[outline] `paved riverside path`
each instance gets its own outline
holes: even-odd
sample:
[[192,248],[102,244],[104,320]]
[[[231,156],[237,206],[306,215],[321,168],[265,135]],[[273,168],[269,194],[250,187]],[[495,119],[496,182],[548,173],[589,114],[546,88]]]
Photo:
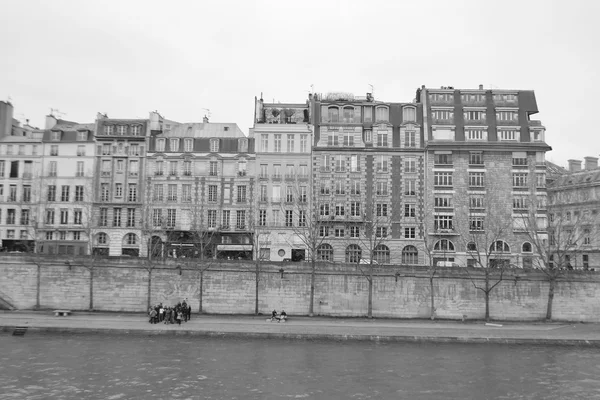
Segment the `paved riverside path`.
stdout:
[[0,311],[0,334],[10,333],[17,327],[28,327],[28,332],[137,334],[151,334],[274,338],[354,340],[393,341],[415,341],[477,343],[546,344],[559,345],[578,345],[600,347],[600,324],[564,323],[554,323],[494,322],[503,326],[490,326],[481,321],[458,322],[442,321],[351,318],[301,317],[290,316],[290,321],[283,323],[267,322],[267,316],[256,316],[192,315],[192,320],[180,325],[150,324],[146,315],[139,313],[112,313],[76,311],[69,317],[55,317],[51,310],[43,311]]

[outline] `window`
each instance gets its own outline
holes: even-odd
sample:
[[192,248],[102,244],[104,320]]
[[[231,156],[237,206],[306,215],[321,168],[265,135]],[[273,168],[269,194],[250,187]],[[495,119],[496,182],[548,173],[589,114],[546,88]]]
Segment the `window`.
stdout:
[[113,226],[116,227],[120,227],[121,225],[121,208],[114,208],[113,211]]
[[479,128],[466,128],[465,130],[465,134],[466,140],[470,141],[475,140],[475,141],[480,140],[487,140],[487,130]]
[[121,159],[118,159],[116,163],[116,172],[119,173],[123,173],[124,171],[124,165],[125,160]]
[[584,271],[589,269],[589,255],[585,254],[582,255],[582,261]]
[[82,210],[80,209],[75,209],[74,212],[74,218],[73,223],[76,224],[81,225],[82,223]]
[[12,155],[13,153],[13,145],[7,145],[6,152],[7,155]]
[[262,185],[261,184],[260,189],[259,201],[264,202],[268,201],[267,189],[267,185]]
[[345,261],[348,263],[359,263],[361,258],[362,258],[362,252],[360,247],[359,246],[355,244],[351,244],[346,248],[345,253]]
[[245,185],[241,185],[237,187],[237,202],[240,203],[245,203],[246,201],[246,187]]
[[440,165],[449,166],[453,165],[452,154],[435,154],[434,157],[434,165]]
[[513,173],[513,187],[517,188],[526,187],[527,187],[527,178],[528,174],[526,173]]
[[164,175],[163,174],[164,162],[162,161],[156,161],[155,164],[155,175],[160,176]]
[[360,227],[358,226],[350,226],[350,237],[353,238],[359,238],[360,236]]
[[416,194],[416,179],[405,179],[405,189],[404,194],[407,196],[415,196]]
[[510,253],[510,248],[507,243],[501,240],[496,240],[490,247],[490,251],[493,252],[499,252]]
[[300,137],[300,151],[301,153],[305,153],[308,152],[308,135],[304,134],[301,134]]
[[245,214],[245,210],[240,210],[236,211],[236,229],[245,229],[245,222],[246,218]]
[[183,163],[184,170],[183,172],[184,176],[191,176],[192,174],[192,162],[187,160]]
[[376,227],[376,237],[380,238],[384,238],[387,237],[387,227]]
[[285,210],[285,226],[288,227],[292,227],[293,225],[293,211],[291,210]]
[[377,217],[386,216],[388,215],[388,204],[384,203],[377,203],[376,206],[376,215]]
[[339,122],[339,111],[338,107],[337,107],[332,106],[327,108],[327,117],[325,121],[322,122],[327,122],[332,123]]
[[129,184],[128,197],[128,201],[131,202],[136,202],[137,200],[137,184]]
[[54,224],[55,216],[55,210],[53,209],[46,209],[46,215],[45,224],[50,225]]
[[498,132],[498,139],[502,141],[518,141],[520,138],[520,132],[519,132],[515,130],[499,129]]
[[22,209],[20,218],[21,217],[20,221],[21,225],[29,225],[30,219],[30,211],[27,209]]
[[102,183],[101,186],[101,201],[109,201],[109,188],[108,183]]
[[15,224],[16,212],[16,210],[14,209],[8,209],[7,211],[7,215],[6,224],[13,225]]
[[50,156],[58,156],[59,152],[58,147],[58,145],[51,145],[50,150]]
[[174,176],[176,176],[177,175],[178,165],[177,166],[178,162],[176,161],[170,161],[169,164],[169,175]]
[[287,186],[286,189],[286,202],[293,202],[294,200],[293,187],[291,186]]
[[404,216],[407,217],[413,218],[416,217],[416,205],[411,203],[406,203],[405,205],[405,209]]
[[22,201],[25,203],[27,203],[31,201],[31,186],[25,185],[27,186],[23,186],[23,192]]
[[261,210],[263,209],[259,210],[259,220],[258,222],[259,226],[266,226],[266,210]]
[[17,200],[17,186],[15,185],[10,185],[9,190],[9,196],[8,201],[11,202],[16,202]]
[[176,218],[177,216],[176,209],[167,209],[167,219],[166,221],[167,227],[175,227],[176,223]]
[[83,177],[84,175],[84,162],[82,161],[78,161],[76,165],[76,177]]
[[134,156],[139,156],[140,154],[140,148],[139,144],[138,144],[132,143],[134,144],[130,144],[129,149],[129,155]]
[[127,131],[127,126],[123,125],[118,125],[117,128],[117,134],[120,135],[126,135]]
[[189,138],[185,138],[187,139],[184,139],[184,151],[187,152],[192,152],[193,150],[193,139]]
[[165,145],[166,141],[164,138],[160,138],[156,140],[156,151],[159,152],[164,152],[165,150]]
[[404,237],[407,238],[412,239],[416,238],[416,228],[414,227],[405,227],[404,230]]
[[388,147],[388,132],[386,131],[377,131],[377,146],[380,147]]
[[416,161],[415,157],[407,157],[405,158],[404,167],[404,172],[408,173],[412,173],[416,172]]
[[53,232],[51,231],[47,231],[45,235],[45,239],[48,240],[53,240]]
[[80,185],[76,185],[75,188],[75,197],[74,201],[76,202],[80,202],[84,201],[84,186]]
[[508,110],[498,111],[497,109],[496,113],[496,117],[497,121],[508,122],[517,122],[518,120],[518,112],[516,111]]
[[191,202],[192,200],[192,185],[190,184],[183,184],[182,187],[182,201],[185,202]]
[[177,201],[177,184],[168,184],[167,189],[168,189],[167,194],[167,201]]
[[327,261],[332,261],[333,259],[333,249],[330,244],[322,243],[317,249],[317,258],[318,260]]
[[164,192],[163,185],[161,184],[156,184],[154,185],[153,196],[153,200],[156,201],[161,201],[161,202],[165,199],[163,198]]
[[364,122],[372,122],[373,108],[370,106],[364,106],[363,108]]
[[409,246],[405,246],[402,251],[402,264],[414,265],[418,264],[418,251],[415,246],[410,245]]
[[217,176],[218,172],[218,165],[217,161],[210,161],[209,166],[209,175],[212,176]]
[[376,107],[376,122],[388,122],[389,120],[389,109],[386,107],[378,106],[380,107]]
[[330,208],[329,204],[321,204],[320,207],[320,216],[329,216],[330,214]]
[[587,229],[587,228],[583,230],[583,244],[585,245],[589,245],[591,244],[590,229]]
[[215,210],[208,210],[207,215],[207,220],[208,228],[216,228],[217,211]]
[[352,180],[351,182],[350,180],[350,194],[356,195],[360,194],[361,190],[361,185],[360,181],[356,180]]
[[450,195],[436,195],[434,198],[434,207],[447,208],[451,208],[452,206],[452,196]]
[[240,159],[238,162],[238,176],[246,176],[247,170],[247,161],[244,159]]
[[405,131],[404,142],[404,147],[409,148],[415,148],[416,146],[416,132],[414,131]]
[[403,122],[412,122],[416,121],[416,109],[413,107],[404,107],[403,110]]
[[125,239],[125,244],[128,246],[133,246],[137,245],[137,236],[133,233],[127,233]]
[[484,217],[482,216],[470,216],[469,219],[469,227],[470,231],[483,231],[484,229]]
[[211,139],[210,142],[210,152],[218,152],[219,150],[219,139]]
[[440,109],[435,109],[437,110],[432,110],[432,117],[434,120],[438,120],[453,121],[453,112],[452,110]]
[[350,202],[350,216],[357,217],[355,216],[360,216],[360,202],[354,201],[352,202]]
[[453,216],[445,215],[435,215],[434,218],[434,227],[435,231],[452,231],[453,229]]
[[469,185],[471,188],[476,187],[483,187],[484,185],[484,173],[482,172],[469,172]]
[[478,209],[480,208],[484,208],[484,196],[482,195],[471,195],[469,198],[469,204],[470,208]]
[[455,248],[454,244],[450,241],[446,239],[441,239],[434,244],[434,251],[449,251],[454,252]]
[[274,152],[281,152],[281,134],[274,134]]
[[338,216],[344,216],[345,214],[345,206],[343,205],[337,204],[335,207],[335,215]]
[[512,165],[515,166],[527,166],[528,164],[527,156],[526,152],[513,152],[512,159]]
[[135,219],[136,213],[134,208],[128,208],[127,211],[127,227],[135,227]]
[[434,172],[434,186],[451,186],[453,185],[452,172]]
[[319,226],[319,236],[322,237],[328,237],[329,235],[329,227],[327,226]]
[[130,160],[129,165],[129,175],[132,176],[138,176],[139,172],[139,161],[137,160]]
[[359,156],[357,155],[351,155],[350,158],[350,171],[352,172],[356,172],[360,171],[359,160]]
[[477,165],[483,165],[483,153],[481,152],[470,152],[469,155],[469,164],[470,166]]
[[261,134],[261,151],[264,152],[268,152],[268,134]]
[[377,156],[376,160],[377,164],[376,166],[377,170],[377,172],[387,172],[388,170],[388,160],[387,156],[379,155],[381,156]]
[[345,229],[343,228],[335,228],[334,231],[334,237],[342,238],[345,237]]
[[520,211],[527,210],[528,208],[528,198],[525,196],[514,196],[513,199],[513,210],[516,211]]
[[288,153],[293,153],[295,149],[295,135],[291,134],[287,134],[289,135],[286,135],[286,149]]
[[337,195],[341,195],[345,194],[345,181],[341,180],[335,180],[335,194]]
[[370,129],[365,129],[364,132],[364,139],[366,143],[372,143],[372,130]]
[[376,195],[388,195],[388,182],[386,181],[377,181],[376,184]]
[[51,131],[51,140],[54,141],[60,141],[61,136],[61,132],[59,131]]
[[139,136],[141,133],[141,125],[134,125],[132,126],[131,127],[131,135],[135,136]]
[[99,219],[99,226],[103,227],[108,226],[108,208],[100,208]]
[[389,264],[390,262],[390,251],[388,247],[382,244],[381,244],[376,247],[375,248],[373,253],[374,257],[373,256],[374,260],[380,264]]
[[276,179],[280,179],[281,177],[281,165],[278,164],[274,164],[273,167],[273,178]]
[[298,201],[301,203],[306,203],[307,201],[307,187],[305,186],[300,186],[299,189],[298,197]]
[[486,121],[486,115],[485,111],[481,110],[466,110],[463,112],[463,116],[465,120],[466,121]]
[[173,138],[169,139],[169,145],[170,151],[174,152],[179,151],[179,139],[177,138]]
[[61,201],[64,202],[69,202],[69,195],[70,187],[67,185],[63,185],[61,188]]
[[333,159],[335,167],[335,171],[338,172],[345,172],[345,158],[342,156],[334,156]]
[[280,202],[281,200],[281,187],[277,185],[274,185],[272,188],[272,201],[275,202]]
[[68,210],[66,209],[61,209],[60,212],[60,224],[68,224]]

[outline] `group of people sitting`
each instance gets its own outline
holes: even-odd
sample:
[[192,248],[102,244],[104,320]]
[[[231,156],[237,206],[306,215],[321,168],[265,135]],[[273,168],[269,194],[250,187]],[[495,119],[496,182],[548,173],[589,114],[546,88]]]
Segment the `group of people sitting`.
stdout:
[[270,321],[285,322],[287,321],[287,315],[285,311],[283,309],[279,315],[275,309],[274,311],[273,309],[272,314]]
[[191,319],[191,307],[185,300],[174,306],[165,306],[161,303],[149,308],[149,322],[152,324],[160,323],[169,324],[177,324],[181,325],[181,321],[186,322]]

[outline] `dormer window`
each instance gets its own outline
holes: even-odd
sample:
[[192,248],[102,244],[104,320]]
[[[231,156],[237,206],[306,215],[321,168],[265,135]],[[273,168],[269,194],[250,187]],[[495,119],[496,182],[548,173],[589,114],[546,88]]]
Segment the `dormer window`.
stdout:
[[114,131],[114,126],[112,125],[108,125],[104,126],[104,134],[107,135],[112,135]]
[[59,131],[52,131],[51,134],[51,140],[54,141],[58,141],[60,140],[61,132]]
[[86,131],[78,131],[77,134],[77,141],[86,141],[88,137],[88,132]]
[[218,152],[219,150],[219,139],[211,139],[210,142],[210,152]]
[[403,110],[403,122],[415,122],[416,120],[416,109],[413,107],[404,107]]
[[160,152],[164,152],[165,150],[165,140],[164,138],[160,138],[156,140],[156,151]]
[[388,122],[389,120],[389,111],[388,107],[378,106],[380,107],[376,107],[376,122]]
[[229,131],[229,127],[225,126],[224,129],[224,131]]
[[327,122],[334,123],[339,122],[339,108],[334,106],[332,106],[327,108],[327,121],[324,122]]
[[193,139],[185,139],[184,142],[184,151],[187,152],[192,152],[193,150]]
[[131,134],[135,136],[139,136],[141,133],[141,126],[139,125],[133,125],[131,128]]
[[247,152],[248,150],[248,143],[247,139],[239,139],[238,142],[238,152]]
[[121,125],[117,126],[117,134],[120,135],[125,135],[127,130],[127,127],[124,125]]
[[179,150],[179,139],[175,138],[173,138],[169,140],[170,144],[170,151],[171,151],[175,152]]

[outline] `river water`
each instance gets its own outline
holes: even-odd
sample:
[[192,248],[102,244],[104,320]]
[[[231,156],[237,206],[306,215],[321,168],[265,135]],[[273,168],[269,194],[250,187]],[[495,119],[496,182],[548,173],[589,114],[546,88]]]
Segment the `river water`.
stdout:
[[591,348],[472,344],[394,343],[237,339],[167,336],[119,335],[84,335],[28,333],[22,338],[0,332],[0,399],[358,399],[600,399],[600,350]]

